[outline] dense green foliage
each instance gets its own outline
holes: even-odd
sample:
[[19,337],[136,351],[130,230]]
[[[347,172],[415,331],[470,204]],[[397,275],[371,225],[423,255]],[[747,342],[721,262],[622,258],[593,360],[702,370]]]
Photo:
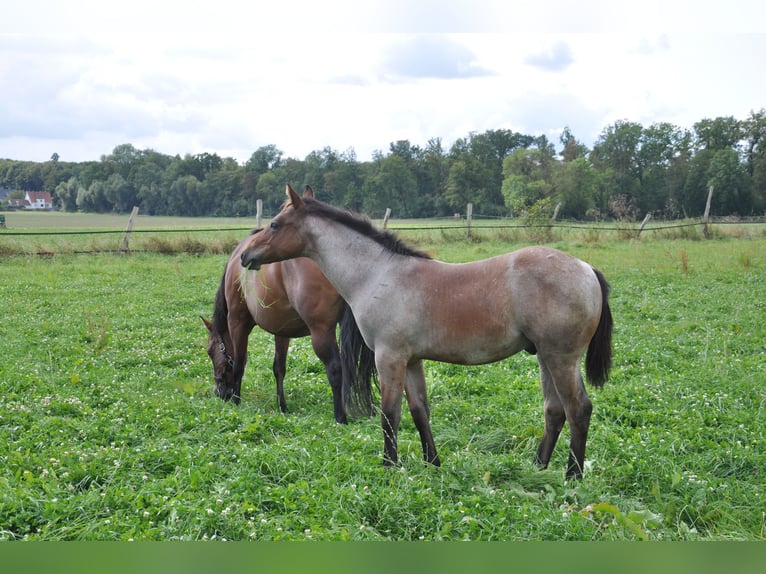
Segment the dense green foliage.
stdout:
[[634,219],[649,213],[665,219],[703,214],[709,187],[715,188],[711,212],[717,215],[761,215],[766,207],[766,110],[761,109],[742,121],[729,116],[698,121],[690,131],[664,122],[647,126],[622,120],[605,128],[591,150],[578,141],[567,127],[560,136],[560,151],[544,136],[535,137],[501,129],[469,134],[445,150],[440,139],[432,139],[423,147],[405,140],[390,143],[388,153],[377,152],[371,161],[359,162],[353,149],[342,152],[328,148],[313,152],[303,159],[288,158],[274,145],[259,147],[243,165],[213,153],[171,156],[123,143],[99,161],[67,163],[56,154],[44,163],[0,160],[0,186],[19,191],[52,191],[55,205],[66,211],[127,212],[136,204],[144,214],[244,216],[255,214],[256,199],[262,199],[266,215],[276,213],[283,200],[284,183],[312,185],[323,200],[381,218],[387,207],[399,218],[446,216],[465,212],[467,202],[474,203],[474,213],[487,216],[521,215],[561,205],[560,216],[577,219]]
[[[212,395],[211,369],[205,351],[206,334],[198,315],[208,315],[226,255],[153,254],[0,258],[0,357],[0,539],[88,540],[167,539],[497,540],[762,539],[766,536],[766,427],[765,354],[766,238],[713,240],[559,241],[552,244],[601,267],[612,286],[612,307],[616,322],[614,371],[603,391],[589,391],[595,404],[584,480],[565,484],[566,428],[548,471],[538,471],[531,462],[542,428],[542,408],[535,359],[523,353],[496,364],[473,367],[428,363],[426,367],[435,437],[444,465],[438,469],[422,465],[418,436],[407,413],[400,436],[401,467],[385,470],[381,464],[382,441],[377,417],[341,427],[332,421],[331,395],[320,364],[306,339],[293,341],[286,384],[289,414],[278,413],[271,370],[272,342],[262,331],[253,332],[241,406],[222,403]],[[480,233],[471,243],[417,232],[403,237],[449,261],[477,259],[521,246],[498,234]]]

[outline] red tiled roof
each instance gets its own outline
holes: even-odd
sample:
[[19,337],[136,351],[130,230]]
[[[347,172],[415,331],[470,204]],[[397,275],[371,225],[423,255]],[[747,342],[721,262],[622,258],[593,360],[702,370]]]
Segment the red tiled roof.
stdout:
[[52,203],[52,198],[50,193],[46,191],[38,192],[30,191],[28,194],[30,203],[35,203],[39,200],[43,200],[44,202],[48,204]]

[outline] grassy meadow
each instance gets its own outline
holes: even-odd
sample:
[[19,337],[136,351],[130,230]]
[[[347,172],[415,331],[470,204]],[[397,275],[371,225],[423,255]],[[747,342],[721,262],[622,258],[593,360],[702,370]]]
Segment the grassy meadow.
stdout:
[[[766,236],[762,228],[734,233],[717,230],[707,242],[690,230],[649,234],[636,241],[597,229],[532,237],[521,230],[479,230],[469,243],[462,232],[403,231],[401,236],[447,261],[479,259],[541,240],[600,267],[611,284],[615,324],[613,376],[602,390],[589,390],[594,406],[584,480],[564,482],[569,430],[565,427],[548,471],[531,464],[544,423],[536,360],[523,353],[496,364],[472,367],[432,363],[426,365],[433,429],[443,466],[437,469],[422,464],[419,438],[407,412],[402,419],[399,468],[381,467],[382,440],[378,416],[342,426],[333,422],[330,388],[307,339],[293,341],[285,384],[289,413],[282,416],[277,407],[271,366],[273,341],[265,332],[254,330],[240,407],[214,398],[202,315],[209,316],[230,243],[246,232],[231,231],[232,238],[174,239],[176,248],[152,252],[79,254],[45,243],[42,257],[19,245],[17,236],[0,239],[0,540],[764,540],[766,533]],[[188,253],[178,246],[192,239],[206,246]]]

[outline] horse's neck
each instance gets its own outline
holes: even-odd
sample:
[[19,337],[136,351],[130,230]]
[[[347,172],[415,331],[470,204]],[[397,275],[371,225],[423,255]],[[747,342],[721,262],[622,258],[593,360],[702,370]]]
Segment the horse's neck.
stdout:
[[390,261],[391,253],[386,248],[369,238],[336,223],[320,220],[315,223],[313,238],[315,250],[312,257],[344,299],[352,305],[356,294],[376,279],[379,274],[385,270],[381,268],[381,262]]

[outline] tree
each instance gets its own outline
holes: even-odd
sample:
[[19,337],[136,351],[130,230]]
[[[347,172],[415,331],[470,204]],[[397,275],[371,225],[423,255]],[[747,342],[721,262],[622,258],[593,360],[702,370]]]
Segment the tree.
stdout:
[[165,193],[164,199],[170,214],[188,216],[195,216],[209,213],[209,199],[204,192],[203,184],[192,175],[187,175],[180,177],[173,182]]
[[332,204],[339,204],[342,200],[345,190],[338,188],[337,171],[341,164],[341,154],[328,146],[320,150],[311,152],[305,159],[305,169],[303,181],[296,182],[302,186],[307,184],[312,186],[319,196],[325,201]]
[[105,199],[110,205],[112,210],[119,213],[129,212],[134,205],[138,204],[138,199],[134,190],[120,173],[113,173],[107,180],[104,185],[104,195]]
[[718,117],[714,119],[704,119],[694,124],[694,131],[696,135],[698,149],[718,150],[730,148],[736,148],[743,136],[742,125],[733,117],[729,116],[727,117]]
[[745,138],[745,158],[746,168],[751,180],[751,189],[754,211],[761,213],[766,207],[766,109],[762,108],[757,112],[751,111],[750,116],[742,123],[743,134]]
[[[256,198],[261,199],[263,203],[263,208],[266,213],[278,213],[285,199],[284,186],[279,184],[273,171],[268,171],[259,176],[255,191]],[[248,213],[255,211],[255,204],[249,207]]]
[[503,161],[503,181],[501,190],[504,200],[504,205],[511,209],[513,215],[520,216],[531,206],[540,200],[552,196],[553,190],[552,169],[554,165],[550,156],[551,150],[548,146],[542,145],[543,149],[538,148],[526,149],[517,149]]
[[55,193],[61,203],[61,207],[68,212],[73,212],[77,211],[77,197],[79,184],[75,177],[71,177],[65,182],[61,182],[55,189]]
[[560,154],[564,162],[572,161],[579,158],[587,156],[589,151],[587,147],[576,139],[567,125],[561,135],[559,140],[563,147]]
[[639,170],[641,174],[641,188],[635,199],[637,207],[644,213],[662,213],[673,216],[676,204],[685,180],[690,153],[690,133],[668,123],[656,123],[642,130],[638,154]]
[[258,175],[277,169],[282,163],[283,152],[274,145],[261,146],[253,153],[245,164],[245,169]]
[[469,150],[475,161],[472,165],[473,187],[474,191],[472,201],[474,202],[476,212],[491,215],[498,215],[504,213],[504,201],[502,192],[503,172],[503,163],[506,157],[518,149],[528,147],[535,143],[549,151],[547,139],[541,139],[507,130],[489,130],[481,134],[472,134],[469,143]]
[[102,161],[113,166],[112,172],[120,174],[124,180],[129,180],[134,167],[141,159],[142,152],[129,143],[116,146],[110,155],[102,156]]
[[561,163],[554,172],[555,201],[561,202],[562,207],[560,213],[562,217],[581,219],[587,216],[600,214],[600,210],[596,212],[592,210],[596,207],[596,201],[598,190],[599,174],[585,157],[578,157],[572,160]]
[[456,156],[453,151],[451,154],[449,171],[443,197],[445,202],[454,213],[461,213],[465,210],[467,203],[477,203],[478,199],[484,195],[484,181],[481,175],[481,165],[472,155],[462,153]]
[[[362,165],[358,162],[354,148],[350,148],[339,155],[339,161],[334,172],[325,176],[325,184],[328,188],[332,187],[335,191],[333,195],[333,201],[336,205],[345,207],[353,210],[360,211],[363,205],[362,191],[363,181],[363,176]],[[332,183],[328,180],[332,176]]]
[[704,119],[694,124],[694,135],[696,151],[689,164],[689,171],[683,194],[682,205],[685,213],[690,216],[701,215],[704,211],[709,186],[714,185],[713,206],[714,212],[722,215],[731,213],[750,214],[754,208],[754,202],[749,190],[749,182],[740,180],[742,171],[739,159],[739,147],[744,134],[741,123],[731,117],[719,117],[714,119]]
[[413,169],[418,184],[419,206],[417,215],[422,217],[451,215],[455,212],[445,200],[445,195],[449,173],[449,161],[442,147],[442,141],[438,138],[433,138],[428,141],[426,148],[418,150]]
[[102,213],[110,211],[111,207],[106,198],[105,189],[105,181],[97,180],[92,183],[87,188],[83,186],[78,187],[76,202],[77,206],[81,211]]
[[641,192],[642,172],[639,153],[643,127],[639,124],[622,120],[605,128],[599,137],[590,155],[591,160],[595,168],[603,174],[610,189],[610,196],[621,196],[630,204],[634,204]]
[[712,206],[715,213],[724,214],[750,215],[753,210],[753,199],[750,192],[749,181],[744,166],[740,163],[738,153],[734,150],[730,148],[715,151],[710,161],[707,171],[707,186],[713,186],[714,190]]
[[149,183],[141,186],[138,191],[137,198],[140,207],[141,213],[148,215],[156,215],[167,214],[168,210],[165,201],[165,197],[159,184],[155,183]]
[[225,158],[220,170],[208,173],[202,184],[209,202],[208,214],[225,216],[253,214],[256,212],[255,191],[248,193],[244,183],[246,176],[246,171],[239,166],[233,158]]
[[364,196],[364,210],[368,213],[383,216],[386,208],[391,208],[393,213],[396,217],[412,217],[411,204],[417,193],[417,182],[406,162],[400,155],[392,154],[380,160],[376,173],[365,181],[363,190]]

